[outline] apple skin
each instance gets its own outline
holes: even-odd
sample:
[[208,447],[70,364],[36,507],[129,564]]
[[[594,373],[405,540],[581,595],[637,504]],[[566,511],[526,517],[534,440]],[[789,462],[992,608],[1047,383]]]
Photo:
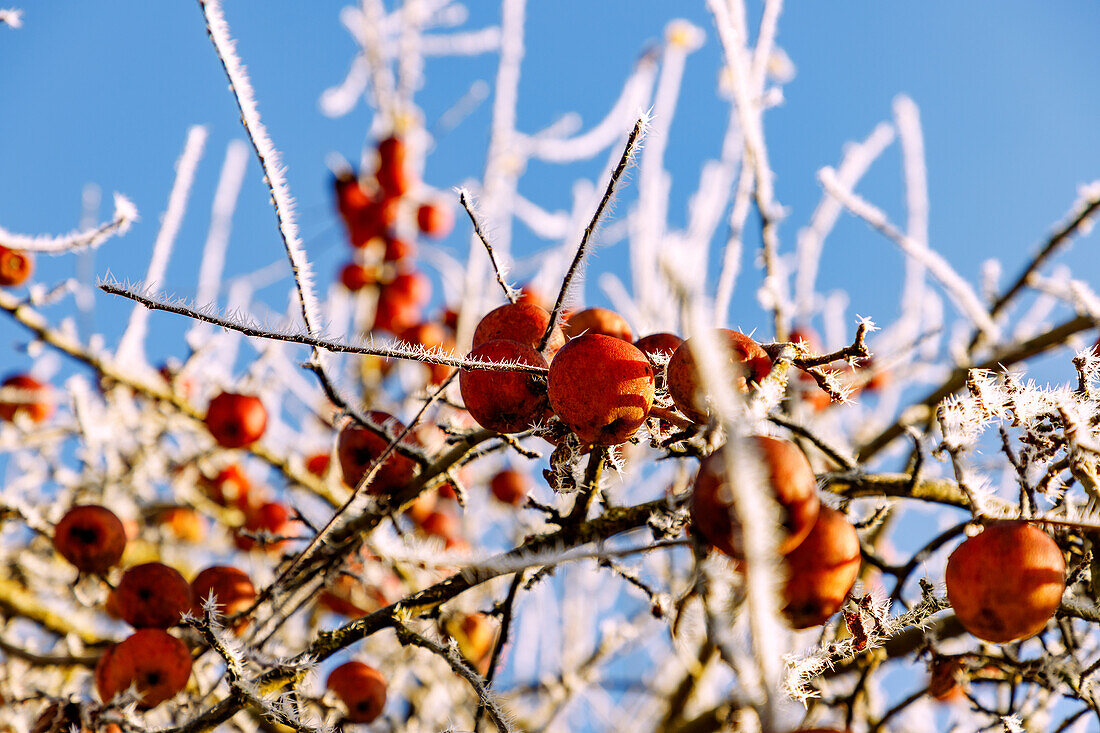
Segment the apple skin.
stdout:
[[342,267],[339,274],[339,280],[344,287],[351,292],[357,292],[365,287],[376,283],[375,271],[367,266],[354,262],[349,262]]
[[633,342],[633,332],[626,320],[617,312],[604,308],[594,307],[572,313],[566,321],[563,329],[567,338],[574,338],[585,333],[606,335],[624,340],[629,342]]
[[[211,566],[201,571],[191,582],[192,594],[194,605],[191,613],[198,618],[203,618],[204,614],[203,604],[210,595],[216,596],[218,613],[224,616],[232,616],[249,608],[256,597],[256,589],[248,575],[237,568],[230,566]],[[233,627],[239,634],[247,626],[248,620],[243,618]]]
[[[806,456],[791,442],[766,436],[752,436],[752,440],[761,457],[768,479],[768,485],[781,508],[783,533],[778,549],[781,554],[786,554],[798,547],[811,531],[818,516],[820,504],[816,489],[816,478]],[[721,451],[716,451],[702,460],[695,482],[691,503],[691,524],[707,542],[717,549],[735,559],[743,559],[742,539],[740,529],[732,520],[730,513],[733,506],[732,493],[727,485],[724,458]]]
[[224,448],[244,448],[254,443],[262,437],[266,429],[267,421],[267,412],[261,400],[257,396],[227,392],[223,392],[210,401],[205,421],[206,425],[216,442]]
[[141,695],[140,707],[147,709],[159,705],[183,690],[191,674],[192,658],[186,644],[179,639],[160,629],[141,629],[108,650],[102,655],[95,669],[95,684],[101,700],[107,702],[134,683]]
[[630,342],[610,336],[588,333],[570,340],[557,354],[551,363],[548,380],[548,395],[554,412],[568,428],[576,434],[582,443],[609,446],[620,444],[630,439],[647,418],[654,396],[654,369],[646,356]]
[[419,206],[416,215],[418,228],[425,235],[432,238],[443,238],[450,234],[454,224],[454,217],[452,211],[447,205],[440,202],[428,202]]
[[367,191],[362,188],[358,179],[354,173],[350,172],[333,177],[333,188],[336,197],[337,209],[341,217],[349,227],[361,212],[369,206],[371,199]]
[[34,257],[32,253],[11,249],[0,245],[0,287],[18,287],[27,281],[34,272]]
[[387,696],[387,686],[384,676],[376,669],[358,661],[349,661],[335,668],[329,675],[326,682],[326,687],[334,692],[343,702],[348,710],[347,719],[354,723],[369,723],[377,719],[384,709]]
[[[705,396],[702,392],[701,378],[696,365],[693,339],[688,339],[675,350],[666,367],[666,380],[667,388],[677,408],[686,416],[696,423],[705,423],[708,418]],[[730,353],[730,365],[735,371],[735,389],[748,394],[751,382],[760,383],[771,371],[771,360],[760,345],[744,334],[728,329],[717,329],[716,336],[725,342]]]
[[[265,531],[273,535],[286,535],[291,533],[291,512],[284,504],[277,502],[266,502],[245,512],[246,518],[241,528],[250,532],[260,532]],[[258,548],[270,553],[278,552],[285,546],[286,540],[281,539],[260,544],[254,539],[238,532],[234,534],[234,543],[238,549],[246,552]]]
[[[341,430],[337,443],[337,453],[344,482],[349,486],[355,487],[388,445],[390,440],[352,421]],[[406,484],[414,477],[416,470],[415,462],[395,449],[381,466],[368,490],[370,494],[381,495]],[[390,414],[374,409],[366,414],[370,422],[377,425],[385,425],[389,434],[395,436],[404,431],[404,425]]]
[[377,147],[379,162],[375,177],[381,191],[388,197],[401,197],[411,189],[415,181],[406,163],[407,155],[406,145],[401,137],[391,136],[380,141]]
[[125,529],[120,519],[107,508],[96,505],[78,505],[70,509],[55,526],[53,544],[58,553],[82,572],[103,574],[121,560],[127,541]]
[[1062,551],[1049,535],[1028,523],[1020,521],[998,521],[989,523],[982,532],[963,541],[949,557],[945,576],[948,598],[960,623],[973,636],[992,643],[1006,643],[1030,638],[1042,631],[1059,606],[1065,589],[1065,563]]
[[490,490],[493,497],[498,501],[506,505],[519,506],[523,504],[530,490],[528,475],[514,469],[505,469],[494,475],[490,481]]
[[[549,417],[546,389],[535,375],[519,371],[476,370],[462,369],[459,379],[461,393],[467,412],[484,428],[505,434],[520,432]],[[483,343],[469,352],[469,358],[497,362],[513,362],[546,368],[546,360],[528,344],[507,340],[495,340]]]
[[858,576],[861,564],[861,555],[858,534],[843,513],[822,504],[812,529],[803,541],[784,558],[788,573],[783,592],[784,605],[783,612],[794,629],[804,629],[822,625],[842,607]]
[[38,396],[24,400],[9,402],[0,400],[0,420],[11,422],[15,420],[16,415],[25,415],[34,423],[41,423],[47,420],[54,414],[56,407],[51,397],[51,386],[25,374],[16,374],[8,377],[0,384],[0,388],[9,387]]
[[252,485],[243,468],[238,464],[233,463],[223,469],[213,478],[202,477],[199,482],[200,486],[211,499],[220,506],[227,507],[233,506],[247,513],[252,505],[251,491]]
[[178,623],[182,614],[191,610],[193,603],[191,587],[179,572],[171,567],[159,562],[150,562],[129,568],[123,575],[115,591],[119,610],[124,620],[135,628],[150,628],[165,629]]
[[648,354],[663,353],[666,357],[670,357],[679,347],[683,343],[683,339],[674,334],[662,332],[648,335],[640,338],[634,342],[635,346],[644,353]]
[[[472,347],[475,348],[489,341],[502,339],[521,342],[537,349],[550,322],[550,313],[541,307],[531,302],[518,302],[514,304],[506,304],[491,311],[482,318],[475,330],[472,339]],[[547,359],[551,359],[565,343],[566,339],[559,326],[554,327],[544,353]]]

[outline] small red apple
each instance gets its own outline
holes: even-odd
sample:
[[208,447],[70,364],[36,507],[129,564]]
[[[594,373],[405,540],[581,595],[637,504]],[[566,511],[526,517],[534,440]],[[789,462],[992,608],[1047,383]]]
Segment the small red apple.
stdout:
[[[241,529],[254,533],[266,532],[277,537],[289,534],[292,528],[291,513],[288,507],[278,502],[266,502],[246,513],[246,519]],[[256,548],[258,544],[256,540],[238,532],[234,536],[234,544],[241,550],[246,552]],[[276,552],[282,549],[287,541],[283,539],[262,543],[262,549],[268,552]]]
[[61,518],[54,530],[53,545],[60,554],[82,572],[102,574],[121,560],[127,541],[124,527],[120,519],[110,510],[98,505],[80,505],[72,508]]
[[668,357],[672,355],[683,342],[683,339],[674,334],[668,333],[655,333],[641,338],[634,342],[635,346],[644,353],[649,354],[661,353]]
[[267,425],[267,412],[261,400],[256,396],[236,393],[222,392],[210,402],[205,420],[207,427],[215,441],[224,448],[242,448],[250,445],[262,437]]
[[115,591],[119,610],[124,620],[135,628],[154,628],[165,629],[178,623],[182,614],[192,609],[192,588],[177,570],[159,562],[151,562],[129,568],[123,575]]
[[0,384],[0,391],[18,391],[21,395],[0,400],[0,419],[9,422],[15,421],[16,415],[25,415],[34,423],[44,422],[53,415],[56,407],[50,386],[26,374],[16,374],[8,377]]
[[140,705],[144,708],[151,708],[171,698],[184,689],[191,672],[192,657],[185,643],[161,629],[142,629],[135,632],[125,640],[104,652],[96,666],[95,681],[100,698],[107,703],[117,694],[135,685],[141,697]]
[[523,504],[530,490],[528,477],[525,473],[512,469],[505,469],[494,475],[490,481],[490,490],[494,498],[505,504],[516,506]]
[[[693,350],[695,342],[689,338],[673,354],[666,367],[667,388],[677,407],[688,417],[697,423],[706,422],[708,413],[705,396],[696,364]],[[716,336],[724,342],[729,351],[731,367],[734,371],[735,387],[744,393],[748,393],[750,384],[761,382],[771,370],[771,360],[761,346],[744,334],[728,329],[718,329]]]
[[[782,510],[782,525],[785,532],[778,549],[781,554],[789,553],[801,544],[812,529],[817,518],[820,504],[816,489],[816,479],[808,460],[798,447],[791,442],[765,436],[755,436],[751,439],[758,451],[767,475],[768,486]],[[702,460],[695,482],[691,506],[692,524],[702,537],[714,547],[737,560],[743,557],[742,538],[739,526],[733,523],[730,512],[734,507],[733,497],[726,476],[725,459],[721,451],[716,451]]]
[[[344,482],[351,487],[356,487],[375,460],[380,456],[391,441],[384,437],[352,421],[343,428],[338,437],[337,452]],[[367,492],[380,496],[406,484],[415,476],[416,466],[413,460],[394,449],[383,463]],[[374,425],[385,426],[390,435],[396,436],[404,430],[404,425],[393,416],[381,411],[369,411],[366,416]]]
[[[203,618],[204,612],[203,605],[208,597],[215,596],[217,601],[217,612],[225,616],[232,616],[249,608],[256,598],[256,590],[249,576],[244,572],[232,566],[211,566],[201,571],[192,581],[191,585],[194,604],[192,614],[198,618]],[[242,619],[235,628],[241,631],[247,624],[247,619]]]
[[34,258],[31,253],[10,249],[0,245],[0,287],[16,287],[21,285],[29,279],[34,269]]
[[383,259],[387,262],[396,262],[409,259],[414,256],[416,251],[415,247],[411,241],[391,235],[387,235],[384,239],[384,252]]
[[453,228],[454,223],[453,214],[450,208],[441,202],[436,201],[423,204],[417,209],[417,224],[420,231],[431,238],[442,238],[447,236]]
[[378,670],[359,661],[349,661],[335,668],[329,675],[326,682],[326,687],[334,692],[341,700],[348,710],[347,719],[355,723],[369,723],[377,719],[384,709],[387,695],[387,687],[385,678]]
[[336,197],[337,207],[342,219],[348,224],[355,220],[370,203],[371,199],[367,191],[363,189],[356,175],[350,171],[334,177],[333,184]]
[[633,334],[629,325],[621,315],[609,309],[595,307],[579,311],[570,315],[566,321],[563,329],[567,338],[574,338],[584,333],[593,334],[601,334],[621,339],[629,342],[633,342]]
[[1041,530],[1023,521],[996,521],[988,524],[982,532],[963,541],[949,557],[945,576],[948,598],[960,623],[974,636],[993,643],[1006,643],[1029,638],[1041,632],[1059,607],[1065,588],[1065,563],[1062,551],[1050,536]]
[[[550,313],[536,304],[528,302],[518,302],[513,304],[506,304],[491,311],[482,318],[475,330],[472,339],[472,347],[475,348],[489,341],[498,340],[508,340],[520,342],[537,349],[550,322]],[[546,358],[551,359],[566,341],[560,327],[555,326],[548,341],[545,351]]]
[[550,365],[548,387],[550,403],[556,415],[586,444],[615,445],[627,441],[644,422],[652,405],[654,394],[654,370],[647,357],[630,342],[600,334],[585,334],[572,339],[559,350]]
[[357,292],[370,285],[377,284],[377,276],[375,269],[355,262],[349,262],[342,267],[339,274],[339,278],[342,285],[348,290],[352,292]]
[[[467,411],[483,427],[501,433],[513,433],[523,431],[549,416],[549,411],[545,387],[535,375],[525,372],[481,369],[473,370],[463,369],[459,377],[462,397]],[[516,341],[496,340],[483,343],[470,352],[469,358],[501,363],[506,362],[547,368],[545,359],[530,346]]]
[[406,164],[406,147],[404,142],[400,137],[392,136],[378,142],[379,164],[376,174],[376,179],[381,190],[389,197],[398,197],[403,195],[412,187],[413,177]]
[[794,629],[803,629],[823,624],[840,609],[851,590],[859,573],[861,561],[859,538],[854,528],[842,513],[827,506],[821,506],[815,523],[806,538],[784,558],[788,574],[783,593],[785,604],[783,611]]
[[200,479],[199,484],[206,494],[218,505],[226,507],[233,506],[246,512],[251,505],[250,499],[251,483],[246,473],[239,465],[234,463],[223,469],[212,479],[204,477]]

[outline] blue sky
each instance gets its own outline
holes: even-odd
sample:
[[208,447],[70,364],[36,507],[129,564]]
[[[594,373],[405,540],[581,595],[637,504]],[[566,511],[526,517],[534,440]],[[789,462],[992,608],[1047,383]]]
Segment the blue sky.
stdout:
[[[922,109],[929,172],[932,243],[970,280],[987,257],[1002,257],[1010,274],[1071,202],[1077,185],[1100,176],[1100,81],[1100,46],[1094,43],[1100,5],[1084,1],[1048,5],[1016,0],[960,3],[788,2],[777,39],[799,69],[782,106],[768,113],[766,124],[778,199],[790,212],[779,233],[786,250],[820,197],[816,169],[838,163],[841,147],[889,117],[893,96],[908,93]],[[165,287],[179,293],[192,293],[218,171],[227,141],[241,135],[235,108],[195,3],[96,2],[58,5],[29,0],[21,29],[0,28],[0,95],[6,112],[0,116],[0,223],[10,230],[29,233],[67,231],[78,223],[81,189],[87,181],[131,196],[143,218],[124,239],[112,241],[96,253],[96,272],[142,277],[188,125],[206,124],[211,134]],[[674,174],[671,223],[680,223],[701,162],[717,153],[726,107],[713,91],[720,53],[702,2],[531,0],[518,126],[534,131],[571,109],[594,123],[613,100],[634,61],[677,13],[707,30],[707,44],[688,61],[681,103],[668,143],[668,167]],[[355,48],[336,18],[343,1],[230,3],[226,13],[256,88],[264,120],[286,160],[306,239],[323,279],[328,279],[345,256],[328,195],[327,152],[356,157],[371,118],[364,105],[337,121],[324,117],[316,108],[319,93],[342,79]],[[894,318],[902,257],[860,222],[844,216],[827,245],[821,288],[850,290],[851,310],[887,322]],[[278,259],[282,253],[257,167],[252,162],[236,218],[228,271],[239,273]],[[425,179],[443,189],[480,174],[487,144],[488,104],[439,141]],[[493,80],[494,56],[429,62],[420,102],[431,122],[477,78]],[[532,167],[519,186],[525,195],[547,206],[564,205],[573,177],[597,175],[604,159],[562,168]],[[900,155],[895,144],[872,169],[859,190],[902,222]],[[99,294],[97,326],[116,334],[123,306]],[[744,277],[734,305],[755,319],[755,274]],[[67,257],[40,261],[43,279],[70,275],[74,261]],[[476,2],[467,27],[480,27],[498,17],[497,3]],[[1100,269],[1085,242],[1068,259],[1087,277]],[[595,266],[625,272],[621,248],[604,250]],[[517,252],[544,246],[518,229]],[[464,251],[466,231],[461,225],[446,245]],[[287,284],[281,282],[270,297],[281,305]],[[0,323],[0,337],[10,340],[17,332]]]

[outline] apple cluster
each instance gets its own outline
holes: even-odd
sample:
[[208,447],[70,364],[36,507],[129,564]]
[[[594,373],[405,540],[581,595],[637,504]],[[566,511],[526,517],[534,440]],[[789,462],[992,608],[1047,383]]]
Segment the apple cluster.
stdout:
[[427,277],[415,267],[416,244],[411,235],[415,232],[436,239],[446,237],[453,227],[453,215],[449,206],[437,197],[422,198],[420,185],[414,172],[405,139],[395,134],[380,141],[377,146],[377,169],[372,177],[364,178],[347,169],[335,175],[334,184],[338,212],[344,224],[353,257],[340,271],[339,280],[348,291],[372,295],[374,304],[373,328],[407,338],[411,341],[422,342],[446,338],[430,325],[422,323],[422,310],[431,297],[431,284]]

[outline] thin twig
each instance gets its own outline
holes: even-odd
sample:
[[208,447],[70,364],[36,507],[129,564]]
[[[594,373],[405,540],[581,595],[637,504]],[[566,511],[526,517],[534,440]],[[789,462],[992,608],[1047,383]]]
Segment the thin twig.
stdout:
[[104,292],[133,300],[151,309],[177,314],[239,332],[250,337],[300,344],[336,353],[346,353],[412,360],[427,364],[436,364],[472,370],[492,370],[511,371],[535,374],[545,374],[548,370],[544,367],[516,362],[496,362],[482,359],[460,358],[434,349],[410,348],[402,342],[396,342],[390,347],[378,347],[349,344],[301,333],[286,332],[263,328],[257,325],[243,323],[181,304],[174,304],[143,291],[126,287],[113,280],[101,280],[97,285]]
[[463,188],[458,191],[460,203],[465,210],[472,224],[475,234],[484,246],[497,280],[509,302],[514,304],[517,300],[517,295],[515,290],[509,286],[505,280],[495,256],[494,250],[483,231],[480,223],[473,210],[468,191]]
[[[485,678],[485,684],[487,688],[492,685],[504,647],[507,643],[514,614],[515,601],[523,579],[523,570],[515,573],[503,604],[501,614],[501,627],[493,648]],[[473,729],[476,733],[486,709],[484,704],[480,704],[475,714]]]
[[[1053,232],[1044,244],[1024,268],[1014,282],[990,305],[989,312],[992,317],[996,317],[1026,286],[1031,275],[1035,272],[1065,243],[1085,225],[1090,217],[1100,209],[1100,195],[1096,195],[1084,200],[1076,211],[1072,213],[1068,221]],[[983,334],[979,331],[974,335],[969,346],[970,351],[980,344]]]
[[411,432],[416,427],[428,408],[432,406],[457,376],[459,372],[453,372],[441,384],[399,434],[388,443],[383,451],[373,461],[343,505],[337,510],[325,525],[277,578],[257,598],[252,607],[254,610],[275,589],[279,587],[310,559],[317,548],[324,543],[337,523],[358,499],[364,496],[378,474],[396,448]]
[[14,233],[0,227],[0,246],[23,251],[40,253],[57,254],[98,247],[114,235],[124,235],[138,218],[138,211],[132,202],[122,194],[114,193],[114,212],[112,220],[93,228],[73,232],[68,234],[56,236],[45,235],[31,236]]
[[[923,406],[931,417],[931,408],[947,397],[964,388],[971,369],[995,370],[1005,368],[1061,346],[1073,335],[1095,327],[1095,322],[1091,317],[1077,316],[1023,343],[1008,345],[985,361],[972,367],[960,367],[952,372],[939,388],[919,400],[904,412],[912,414],[913,407]],[[860,448],[858,458],[864,464],[904,433],[907,423],[899,420]]]
[[250,80],[239,57],[221,6],[221,0],[199,0],[209,36],[227,77],[240,114],[241,123],[253,147],[264,174],[264,179],[269,191],[280,234],[285,247],[299,297],[300,307],[307,333],[314,335],[319,329],[319,308],[313,288],[311,267],[306,258],[294,212],[294,205],[285,176],[281,158],[260,118]]
[[396,622],[394,626],[398,639],[403,645],[410,644],[427,650],[444,659],[455,673],[467,681],[478,697],[481,705],[501,733],[511,733],[514,729],[508,724],[503,711],[490,692],[485,681],[461,656],[453,646],[445,647],[417,633],[403,624]]
[[540,340],[537,350],[541,352],[545,350],[559,318],[573,278],[576,274],[588,250],[588,246],[604,212],[614,197],[617,185],[628,167],[638,145],[644,135],[648,120],[643,116],[638,118],[627,139],[621,157],[611,175],[603,196],[583,234],[576,253],[565,275],[546,330]]
[[845,470],[853,470],[856,466],[854,459],[844,451],[831,445],[807,427],[777,414],[770,414],[767,419],[773,423],[789,430],[793,433],[809,441],[820,450],[831,460]]

